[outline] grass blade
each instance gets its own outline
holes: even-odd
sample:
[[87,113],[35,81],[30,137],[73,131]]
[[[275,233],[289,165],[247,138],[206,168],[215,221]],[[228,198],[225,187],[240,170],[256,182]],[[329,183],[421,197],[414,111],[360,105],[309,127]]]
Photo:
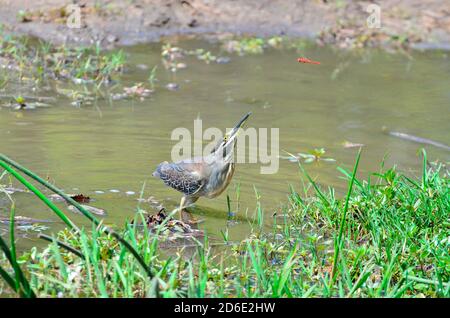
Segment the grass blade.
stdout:
[[[5,255],[8,261],[14,270],[15,274],[15,279],[11,276],[3,269],[0,272],[0,274],[5,281],[17,292],[23,297],[32,298],[36,297],[16,260],[15,249],[14,234],[10,234],[10,238],[12,238],[12,243],[11,251],[8,247],[6,243],[0,235],[0,248]],[[14,209],[12,209],[10,220],[12,219],[11,225],[14,230]]]
[[56,242],[57,245],[62,248],[84,259],[84,254],[83,256],[82,252],[67,244],[58,240],[57,239],[42,233],[38,233],[38,238],[40,238],[51,243],[52,242]]
[[342,215],[340,225],[339,232],[335,248],[331,278],[330,283],[330,287],[334,283],[336,276],[336,272],[338,264],[339,254],[341,250],[342,244],[342,237],[345,224],[346,217],[348,209],[350,197],[352,192],[353,186],[355,180],[358,167],[361,155],[361,147],[359,149],[354,167],[349,185],[343,212],[342,211]]

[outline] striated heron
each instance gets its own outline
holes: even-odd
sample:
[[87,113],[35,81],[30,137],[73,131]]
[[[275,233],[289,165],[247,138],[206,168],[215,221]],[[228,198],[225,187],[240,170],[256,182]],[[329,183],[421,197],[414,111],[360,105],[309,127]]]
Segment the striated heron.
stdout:
[[182,212],[184,208],[194,203],[201,197],[214,198],[220,195],[226,188],[232,179],[235,169],[235,164],[233,158],[234,151],[236,147],[237,136],[240,129],[252,113],[248,113],[239,121],[235,127],[224,136],[207,156],[192,158],[173,163],[165,162],[160,163],[152,175],[159,178],[168,186],[183,193],[179,208],[180,220],[182,220]]

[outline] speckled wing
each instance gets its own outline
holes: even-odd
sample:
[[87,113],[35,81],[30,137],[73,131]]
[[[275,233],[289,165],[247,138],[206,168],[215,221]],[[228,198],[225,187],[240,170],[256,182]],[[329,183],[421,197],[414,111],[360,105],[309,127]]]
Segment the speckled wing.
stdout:
[[158,166],[153,174],[155,177],[159,177],[166,185],[172,187],[172,188],[181,192],[186,195],[192,195],[198,192],[202,187],[205,181],[202,179],[198,169],[199,168],[199,164],[191,162],[183,162],[173,163],[164,162],[158,165]]

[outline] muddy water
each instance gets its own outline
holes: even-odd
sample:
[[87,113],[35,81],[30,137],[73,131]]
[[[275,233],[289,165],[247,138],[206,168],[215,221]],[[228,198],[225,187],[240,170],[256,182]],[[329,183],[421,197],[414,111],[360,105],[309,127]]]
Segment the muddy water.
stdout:
[[[347,185],[336,168],[342,166],[351,169],[357,149],[342,147],[344,140],[365,145],[361,162],[360,177],[366,176],[368,172],[378,170],[383,157],[387,154],[386,166],[395,164],[402,170],[418,176],[420,168],[418,150],[422,145],[383,134],[382,127],[423,137],[449,144],[450,64],[448,57],[441,53],[415,53],[409,58],[404,55],[370,51],[363,54],[339,52],[326,48],[312,47],[303,51],[303,55],[322,62],[321,66],[298,64],[295,60],[300,54],[294,50],[269,50],[262,55],[234,56],[221,51],[218,45],[195,41],[178,42],[182,48],[206,48],[218,55],[230,55],[231,61],[227,64],[207,63],[188,56],[182,61],[188,66],[174,75],[164,69],[161,63],[161,44],[143,45],[125,49],[130,67],[120,83],[127,86],[146,81],[150,71],[137,68],[137,64],[158,65],[156,93],[150,99],[112,101],[99,99],[91,106],[74,107],[66,97],[50,92],[56,99],[50,107],[26,111],[0,110],[0,150],[70,193],[82,193],[95,199],[92,205],[107,209],[106,223],[120,225],[135,214],[138,195],[145,182],[144,197],[153,196],[171,210],[179,201],[181,195],[150,175],[159,162],[170,159],[171,148],[176,142],[170,139],[171,131],[179,126],[193,130],[193,120],[199,116],[203,119],[203,127],[229,128],[246,112],[253,111],[247,126],[258,128],[279,127],[281,149],[294,153],[322,147],[326,149],[325,156],[336,159],[336,163],[323,162],[304,165],[322,185],[335,186],[341,194]],[[235,208],[236,184],[240,183],[240,216],[253,215],[255,208],[255,186],[259,192],[267,221],[276,209],[285,203],[290,183],[301,192],[302,188],[297,165],[281,159],[278,174],[260,175],[260,164],[242,164],[237,166],[235,176],[227,191]],[[206,219],[202,227],[217,237],[227,226],[226,192],[214,200],[202,199],[197,202],[196,218]],[[28,194],[17,194],[17,214],[43,219],[56,219],[44,205]],[[243,238],[250,228],[245,221],[229,228],[230,240]],[[430,146],[425,146],[431,159],[450,160],[450,152]],[[19,244],[29,246],[37,244],[34,232]],[[165,84],[176,81],[180,86],[178,91],[166,90]],[[33,94],[18,86],[16,94]],[[83,218],[70,213],[75,222],[84,223]],[[142,208],[153,211],[147,203],[141,203]],[[62,224],[53,224],[52,229],[62,228]],[[125,191],[134,191],[135,195],[127,195]]]

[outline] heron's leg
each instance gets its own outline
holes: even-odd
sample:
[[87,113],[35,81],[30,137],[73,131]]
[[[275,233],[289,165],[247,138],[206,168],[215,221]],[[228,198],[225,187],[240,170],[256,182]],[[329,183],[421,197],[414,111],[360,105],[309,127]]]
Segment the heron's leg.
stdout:
[[199,197],[189,196],[190,197],[186,197],[186,203],[185,201],[186,207],[192,206],[190,205],[194,204],[199,198]]
[[183,196],[181,199],[179,209],[179,217],[180,221],[184,221],[183,220],[182,214],[183,210],[186,200],[186,196]]
[[[192,224],[196,224],[201,223],[205,220],[199,220],[195,218],[193,214],[186,209],[184,210],[188,216],[188,218],[187,222],[192,225]],[[192,196],[188,196],[190,197],[186,197],[186,199],[185,206],[188,207],[195,203],[199,198],[200,197]]]

